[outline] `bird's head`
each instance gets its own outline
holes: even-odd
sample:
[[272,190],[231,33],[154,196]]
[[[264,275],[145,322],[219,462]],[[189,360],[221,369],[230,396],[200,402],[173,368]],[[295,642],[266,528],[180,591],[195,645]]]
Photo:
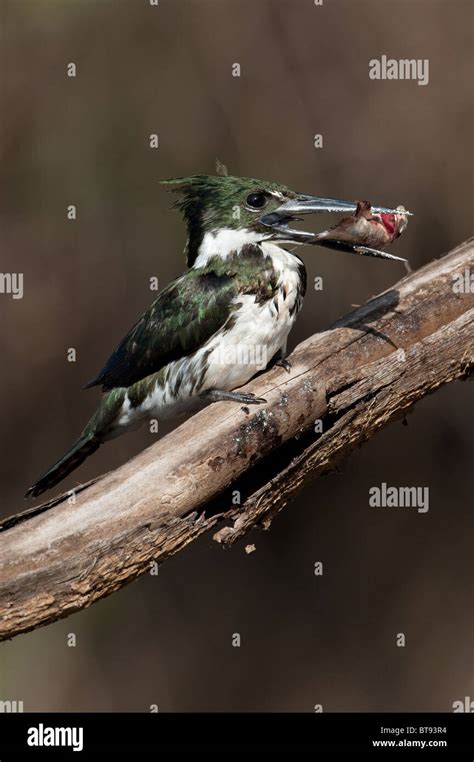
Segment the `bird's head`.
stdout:
[[[229,247],[240,248],[243,244],[267,241],[282,244],[298,244],[317,243],[317,235],[291,228],[289,223],[300,219],[304,214],[327,212],[354,213],[357,206],[356,202],[316,197],[296,192],[281,184],[246,177],[198,175],[162,181],[172,191],[179,192],[180,198],[175,204],[181,211],[188,227],[187,257],[189,267],[205,257],[202,251],[211,251],[223,240]],[[393,214],[396,210],[377,207],[371,210],[379,214]]]
[[218,238],[218,234],[228,230],[227,240],[238,242],[240,233],[243,242],[263,240],[273,238],[273,231],[262,222],[266,215],[274,213],[286,201],[296,198],[297,194],[280,184],[244,177],[200,175],[163,181],[170,189],[181,195],[175,205],[180,209],[188,226],[188,244],[187,249],[188,265],[192,265],[198,256],[203,242]]

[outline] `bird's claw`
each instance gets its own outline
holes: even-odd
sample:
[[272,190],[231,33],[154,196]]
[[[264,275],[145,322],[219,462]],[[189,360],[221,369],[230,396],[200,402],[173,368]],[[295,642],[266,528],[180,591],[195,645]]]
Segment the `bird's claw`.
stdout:
[[290,362],[285,358],[279,358],[275,363],[276,366],[279,366],[285,369],[287,373],[290,373],[291,371],[292,366]]
[[214,389],[201,392],[200,396],[208,402],[231,401],[246,404],[261,404],[266,403],[267,399],[256,397],[253,393],[247,392],[247,393]]
[[243,393],[240,397],[240,401],[245,404],[262,404],[267,402],[267,400],[263,398],[256,397],[253,393]]

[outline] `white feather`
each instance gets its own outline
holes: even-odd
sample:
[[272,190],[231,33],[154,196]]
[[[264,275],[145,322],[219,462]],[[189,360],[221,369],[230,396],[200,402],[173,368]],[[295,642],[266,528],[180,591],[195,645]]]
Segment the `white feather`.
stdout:
[[204,267],[211,257],[218,256],[224,259],[232,252],[239,251],[244,245],[249,244],[259,243],[271,236],[271,232],[267,235],[247,229],[237,229],[223,228],[218,230],[205,233],[195,261],[193,267]]
[[[294,323],[302,301],[298,293],[300,282],[300,259],[268,241],[262,244],[263,254],[270,257],[278,278],[276,295],[273,299],[258,303],[255,295],[247,294],[236,297],[235,302],[243,306],[233,314],[234,324],[229,330],[222,330],[215,334],[193,354],[169,364],[164,386],[158,376],[153,390],[139,406],[133,408],[126,397],[114,428],[135,428],[145,418],[154,417],[161,419],[177,416],[190,411],[202,404],[197,393],[210,389],[231,391],[244,385],[273,358],[280,349],[285,350],[288,335]],[[232,240],[232,246],[242,247],[242,236],[239,244],[229,233],[242,233],[246,231],[221,231],[227,244]],[[230,363],[224,360],[231,357]],[[206,252],[199,254],[204,257]],[[211,256],[209,247],[207,253]]]

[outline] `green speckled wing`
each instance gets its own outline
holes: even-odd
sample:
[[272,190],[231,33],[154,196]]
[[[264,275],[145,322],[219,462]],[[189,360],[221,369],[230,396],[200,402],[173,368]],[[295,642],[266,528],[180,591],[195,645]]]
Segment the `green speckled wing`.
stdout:
[[153,373],[157,372],[169,363],[190,354],[200,347],[215,333],[224,326],[233,309],[232,301],[238,291],[238,279],[235,273],[219,273],[207,270],[191,270],[164,289],[150,307],[118,345],[97,377],[87,384],[85,388],[102,384],[105,391],[117,387],[127,387]]

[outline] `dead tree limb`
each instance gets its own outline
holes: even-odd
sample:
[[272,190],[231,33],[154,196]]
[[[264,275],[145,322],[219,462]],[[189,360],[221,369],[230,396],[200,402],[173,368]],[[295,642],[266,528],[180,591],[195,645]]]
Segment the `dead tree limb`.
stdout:
[[[416,401],[452,380],[467,378],[472,371],[474,354],[474,295],[470,289],[470,275],[474,270],[474,238],[439,260],[435,260],[336,323],[328,330],[303,341],[291,355],[291,374],[277,367],[255,379],[247,388],[268,401],[266,405],[246,411],[234,403],[216,403],[202,411],[120,468],[76,490],[75,504],[66,495],[4,521],[0,535],[0,639],[6,639],[58,619],[92,604],[148,570],[152,561],[160,563],[216,524],[221,525],[214,537],[223,544],[233,543],[254,526],[268,526],[274,514],[287,504],[304,482],[334,468],[348,453],[393,419],[404,417]],[[232,505],[232,490],[241,492],[241,505]],[[316,433],[315,420],[322,420],[323,433]]]

